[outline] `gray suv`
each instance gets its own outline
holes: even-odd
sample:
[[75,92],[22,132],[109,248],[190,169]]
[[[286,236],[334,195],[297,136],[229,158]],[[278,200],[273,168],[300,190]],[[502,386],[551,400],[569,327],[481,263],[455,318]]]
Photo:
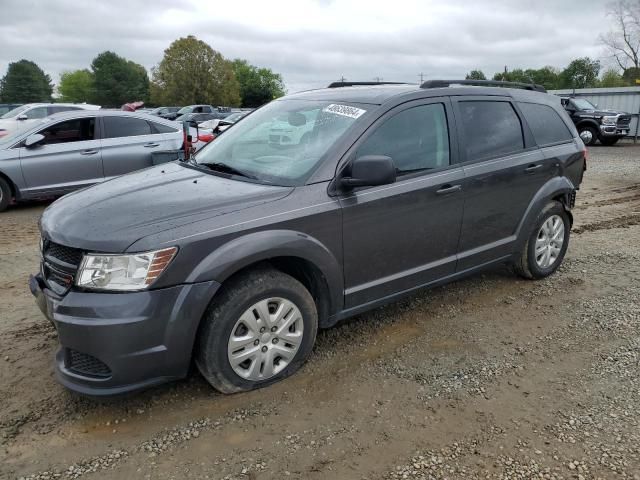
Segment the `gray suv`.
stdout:
[[[318,328],[327,328],[341,320],[392,301],[422,288],[442,284],[499,264],[510,263],[521,276],[535,280],[550,275],[559,267],[567,250],[575,195],[585,171],[585,147],[557,97],[546,94],[539,86],[465,81],[430,81],[420,85],[378,85],[332,84],[330,88],[293,94],[265,105],[201,150],[192,161],[165,164],[118,178],[59,199],[46,210],[41,218],[42,260],[39,273],[30,279],[30,287],[42,311],[54,323],[61,341],[55,364],[59,380],[70,389],[90,395],[117,394],[185,377],[193,360],[211,386],[227,394],[267,386],[296,372],[311,353]],[[271,137],[286,124],[287,143]]]

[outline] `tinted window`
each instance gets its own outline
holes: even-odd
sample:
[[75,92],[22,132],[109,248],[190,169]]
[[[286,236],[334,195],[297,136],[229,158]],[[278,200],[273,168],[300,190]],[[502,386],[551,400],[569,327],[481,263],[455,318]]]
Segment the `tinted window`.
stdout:
[[445,110],[443,104],[432,104],[410,108],[399,113],[385,121],[358,149],[357,155],[386,155],[391,157],[399,173],[408,172],[423,169],[433,169],[449,165],[449,141]]
[[43,143],[47,145],[53,144],[75,142],[81,141],[94,140],[95,128],[95,118],[84,118],[69,120],[54,124],[39,132],[40,134],[44,135],[45,139]]
[[105,128],[105,138],[111,138],[135,136],[148,135],[152,133],[150,124],[146,120],[132,117],[118,117],[104,116],[103,120]]
[[25,113],[28,119],[36,119],[43,118],[48,116],[47,107],[36,107],[31,109],[26,112]]
[[478,160],[513,153],[524,149],[524,144],[521,123],[511,104],[507,102],[493,101],[467,101],[459,103],[461,115],[461,121],[464,130],[467,156],[467,160]]
[[154,122],[150,122],[151,125],[153,129],[154,133],[174,133],[178,131],[177,129],[166,125]]
[[551,107],[547,105],[527,103],[518,103],[519,106],[532,132],[537,144],[541,146],[561,142],[572,141],[573,137],[570,131],[564,122],[555,110]]

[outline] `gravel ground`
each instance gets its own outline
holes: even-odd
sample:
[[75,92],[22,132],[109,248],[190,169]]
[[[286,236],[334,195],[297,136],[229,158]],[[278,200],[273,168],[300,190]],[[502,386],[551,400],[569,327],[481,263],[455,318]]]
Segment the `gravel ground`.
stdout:
[[55,479],[87,478],[220,479],[404,479],[640,479],[640,175],[640,147],[627,143],[590,149],[589,168],[574,211],[575,223],[567,258],[558,273],[537,283],[521,280],[504,267],[408,298],[320,333],[311,359],[299,374],[267,389],[228,397],[214,393],[195,371],[187,380],[107,402],[97,402],[66,392],[54,379],[52,365],[57,335],[35,306],[26,286],[28,274],[37,269],[37,221],[45,205],[33,204],[14,208],[0,216],[0,478]]

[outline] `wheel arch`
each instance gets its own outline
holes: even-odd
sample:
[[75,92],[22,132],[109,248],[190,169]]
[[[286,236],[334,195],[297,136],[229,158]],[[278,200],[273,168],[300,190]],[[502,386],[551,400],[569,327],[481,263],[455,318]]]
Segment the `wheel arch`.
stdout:
[[8,183],[12,193],[13,197],[17,199],[19,194],[19,190],[16,184],[15,183],[7,174],[0,170],[0,177]]
[[292,276],[302,283],[312,293],[318,309],[320,326],[325,326],[330,315],[342,309],[344,291],[342,270],[338,261],[329,249],[316,239],[300,232],[285,230],[255,232],[235,239],[219,247],[204,258],[188,278],[186,282],[193,283],[210,280],[214,280],[223,286],[232,277],[261,266],[268,265]]
[[521,248],[526,242],[531,229],[528,228],[537,216],[539,211],[550,201],[559,201],[565,208],[569,216],[571,222],[573,225],[573,217],[571,213],[571,197],[575,190],[573,183],[567,177],[554,177],[542,186],[530,202],[516,231],[517,243]]

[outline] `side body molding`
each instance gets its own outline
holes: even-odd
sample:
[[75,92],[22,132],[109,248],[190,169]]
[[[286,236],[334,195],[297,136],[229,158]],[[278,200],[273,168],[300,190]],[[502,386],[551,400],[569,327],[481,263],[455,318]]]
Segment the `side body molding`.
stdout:
[[239,270],[255,263],[277,257],[296,257],[312,263],[323,275],[327,283],[330,299],[330,315],[342,310],[344,301],[344,288],[343,273],[341,265],[332,252],[316,239],[306,234],[290,230],[266,230],[252,233],[238,237],[222,245],[203,259],[193,271],[187,279],[188,284],[212,280],[221,283]]

